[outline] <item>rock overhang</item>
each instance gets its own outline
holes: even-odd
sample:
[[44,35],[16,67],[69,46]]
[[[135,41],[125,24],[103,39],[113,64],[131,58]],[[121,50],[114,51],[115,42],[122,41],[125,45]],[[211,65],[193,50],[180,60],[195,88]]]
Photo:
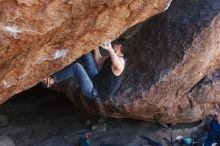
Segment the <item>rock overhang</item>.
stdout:
[[142,0],[125,0],[110,1],[90,0],[84,1],[64,0],[54,0],[50,1],[38,0],[30,0],[26,1],[22,0],[2,0],[0,3],[0,63],[1,70],[0,77],[0,91],[1,95],[0,99],[0,103],[3,103],[13,95],[29,88],[33,86],[44,78],[61,69],[69,64],[82,55],[91,50],[106,40],[117,38],[120,34],[133,25],[165,10],[169,5],[172,0],[166,0],[162,2],[159,0],[152,0],[148,1]]

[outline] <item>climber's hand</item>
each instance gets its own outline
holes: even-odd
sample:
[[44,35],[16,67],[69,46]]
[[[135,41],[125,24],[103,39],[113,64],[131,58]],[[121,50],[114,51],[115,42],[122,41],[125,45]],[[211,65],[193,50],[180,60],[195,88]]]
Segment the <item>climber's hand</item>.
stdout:
[[106,50],[112,49],[112,46],[110,41],[106,42],[100,46],[102,47],[102,48]]

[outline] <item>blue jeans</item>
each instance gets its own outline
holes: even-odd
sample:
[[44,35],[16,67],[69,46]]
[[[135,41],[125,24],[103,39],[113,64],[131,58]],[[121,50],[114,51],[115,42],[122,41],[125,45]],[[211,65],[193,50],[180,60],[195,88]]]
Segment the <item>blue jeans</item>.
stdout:
[[210,129],[208,135],[208,137],[206,141],[204,146],[210,146],[215,142],[217,137],[220,136],[220,126],[216,120],[213,120],[210,125]]
[[56,83],[58,83],[68,78],[73,76],[76,77],[77,80],[79,84],[79,86],[84,96],[88,97],[92,99],[93,99],[98,96],[97,93],[96,89],[95,89],[92,81],[93,77],[97,74],[97,70],[96,65],[91,52],[83,56],[82,57],[82,58],[85,64],[85,70],[83,67],[80,63],[73,63],[63,69],[64,70],[59,71],[53,75],[53,77]]

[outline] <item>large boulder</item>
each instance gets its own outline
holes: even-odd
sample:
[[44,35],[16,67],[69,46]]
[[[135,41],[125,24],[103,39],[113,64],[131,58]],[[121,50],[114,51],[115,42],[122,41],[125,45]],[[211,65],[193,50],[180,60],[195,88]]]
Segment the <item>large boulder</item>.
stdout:
[[220,103],[220,93],[218,80],[214,89],[211,85],[205,88],[201,88],[205,77],[210,76],[214,71],[220,67],[220,0],[174,0],[168,10],[142,23],[137,25],[122,35],[127,37],[131,46],[130,50],[127,50],[128,66],[126,69],[126,77],[120,89],[115,95],[104,102],[99,100],[91,101],[83,96],[79,96],[77,92],[79,90],[74,90],[76,85],[74,80],[70,79],[60,84],[59,88],[68,95],[75,105],[89,113],[94,114],[100,114],[106,116],[118,118],[129,118],[166,123],[186,123],[200,120],[215,109]]
[[148,18],[165,10],[169,7],[171,0],[86,0],[52,0],[48,1],[42,0],[0,0],[0,85],[0,105],[15,94],[31,87],[38,83],[44,78],[61,69],[75,60],[84,54],[98,46],[103,42],[107,40],[116,38],[123,32],[132,26]]

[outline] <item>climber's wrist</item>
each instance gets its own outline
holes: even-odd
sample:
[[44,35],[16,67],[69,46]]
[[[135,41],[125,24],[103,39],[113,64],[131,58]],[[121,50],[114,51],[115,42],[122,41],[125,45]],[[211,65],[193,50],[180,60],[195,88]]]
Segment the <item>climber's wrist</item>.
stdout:
[[113,49],[113,48],[112,47],[107,50],[110,54],[115,51]]

